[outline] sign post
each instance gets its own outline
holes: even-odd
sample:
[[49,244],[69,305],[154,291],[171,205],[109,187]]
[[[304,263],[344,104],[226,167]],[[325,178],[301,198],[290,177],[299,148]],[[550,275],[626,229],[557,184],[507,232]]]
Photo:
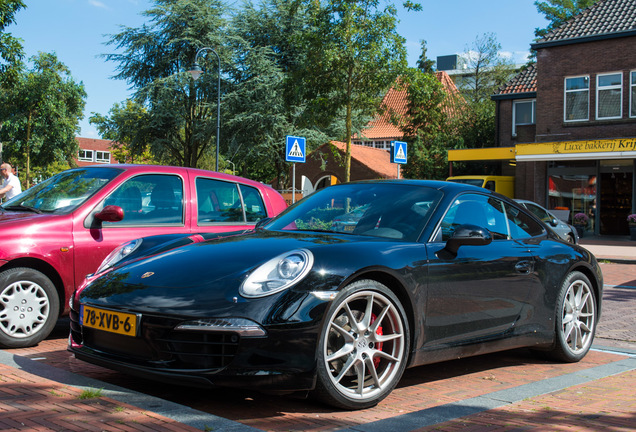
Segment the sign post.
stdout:
[[391,151],[390,149],[391,158],[390,162],[398,164],[397,169],[397,178],[400,179],[400,164],[407,164],[407,143],[399,141],[392,141],[391,144]]
[[295,166],[296,162],[305,163],[306,159],[306,141],[305,137],[286,136],[286,162],[293,162],[292,179],[292,203],[295,203],[296,190],[295,181]]

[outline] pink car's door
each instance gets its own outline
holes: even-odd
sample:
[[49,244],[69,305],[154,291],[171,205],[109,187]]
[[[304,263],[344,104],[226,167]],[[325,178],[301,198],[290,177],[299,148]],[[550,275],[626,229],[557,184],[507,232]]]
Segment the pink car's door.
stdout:
[[[130,240],[142,237],[173,233],[187,233],[191,232],[189,198],[189,185],[184,171],[177,171],[177,173],[151,173],[132,176],[124,181],[90,209],[91,211],[74,221],[75,286],[82,282],[87,274],[94,273],[108,254],[119,245]],[[117,206],[123,209],[124,216],[121,221],[109,222],[100,220],[98,214],[108,205]]]

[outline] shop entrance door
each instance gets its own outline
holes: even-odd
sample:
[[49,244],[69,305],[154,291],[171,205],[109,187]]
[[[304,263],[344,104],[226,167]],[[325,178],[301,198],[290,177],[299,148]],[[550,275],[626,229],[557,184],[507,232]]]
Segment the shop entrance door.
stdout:
[[601,172],[600,197],[600,225],[599,233],[602,235],[629,235],[629,230],[627,216],[632,213],[633,179],[633,172],[628,172],[620,170],[616,170],[613,172]]

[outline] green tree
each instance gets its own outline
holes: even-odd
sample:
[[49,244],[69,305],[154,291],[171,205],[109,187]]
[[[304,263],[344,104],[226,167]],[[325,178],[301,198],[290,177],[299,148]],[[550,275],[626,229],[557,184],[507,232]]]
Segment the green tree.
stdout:
[[409,143],[409,158],[408,163],[402,167],[403,176],[409,178],[440,179],[446,178],[448,173],[447,158],[447,149],[452,148],[457,148],[461,141],[455,132],[451,116],[455,113],[460,102],[455,95],[448,94],[434,73],[424,73],[419,68],[410,70],[408,74],[404,76],[402,81],[407,91],[407,113],[398,124],[404,135],[403,139]]
[[542,13],[549,22],[548,27],[541,29],[536,27],[535,32],[536,40],[543,38],[550,32],[561,26],[567,21],[585,9],[595,4],[598,0],[535,0],[534,4],[537,8],[538,12]]
[[492,147],[495,143],[495,103],[491,100],[491,96],[496,93],[501,86],[511,79],[515,72],[514,65],[507,59],[500,55],[501,47],[493,33],[487,33],[476,38],[472,45],[468,46],[462,58],[465,68],[469,73],[457,85],[467,103],[467,109],[462,110],[456,126],[463,140],[463,145],[467,148],[475,148]]
[[435,69],[435,61],[428,58],[427,55],[427,42],[424,40],[421,41],[421,53],[418,59],[417,64],[417,68],[421,71],[425,73],[433,73]]
[[14,37],[9,33],[6,32],[6,28],[15,22],[15,14],[21,9],[25,7],[23,0],[2,0],[0,3],[0,76],[2,83],[6,80],[10,81],[15,79],[21,64],[21,61],[24,55],[22,46],[20,40]]
[[356,113],[370,115],[378,109],[383,94],[396,79],[406,68],[406,53],[403,39],[397,32],[396,8],[391,4],[381,7],[379,0],[329,0],[324,7],[315,9],[315,28],[309,41],[308,49],[312,59],[309,74],[312,74],[317,85],[315,105],[323,114],[333,118],[339,110],[344,110],[344,138],[346,142],[345,169],[345,182],[350,180],[351,154],[351,138],[353,129],[353,120]]
[[137,163],[154,161],[150,151],[153,134],[150,125],[151,121],[147,108],[132,100],[127,100],[122,104],[115,103],[107,117],[93,112],[88,122],[95,125],[101,136],[112,141],[112,152],[115,159],[121,162]]
[[0,116],[4,121],[0,139],[10,145],[5,146],[5,154],[13,163],[23,165],[26,171],[25,186],[31,186],[31,166],[45,167],[55,161],[67,161],[70,165],[79,150],[75,137],[79,130],[79,122],[83,117],[86,95],[83,84],[74,81],[68,68],[58,60],[55,54],[40,53],[30,59],[34,66],[30,69],[21,71],[13,85],[0,95]]
[[498,89],[510,79],[514,74],[514,66],[510,60],[500,55],[501,50],[501,46],[493,33],[486,33],[477,37],[471,45],[467,47],[461,59],[463,67],[469,72],[463,80],[458,83],[458,88],[462,93],[466,99],[472,103],[477,103],[490,100],[490,96],[496,93]]
[[[204,47],[213,48],[222,60],[221,69],[225,69],[229,55],[225,54],[224,40],[227,30],[224,4],[218,0],[154,0],[154,7],[144,13],[150,21],[139,28],[126,28],[111,37],[108,43],[124,52],[108,54],[104,58],[119,63],[116,78],[126,80],[135,91],[135,101],[148,109],[149,125],[153,133],[151,140],[151,152],[164,162],[189,167],[204,167],[215,160],[209,156],[216,143],[217,64],[216,57],[204,50],[198,60],[207,72],[195,81],[185,72],[193,67],[199,49]],[[143,142],[145,138],[134,140]]]
[[239,167],[238,171],[243,176],[269,180],[276,179],[278,189],[288,186],[289,164],[284,160],[285,135],[300,135],[308,137],[309,145],[323,143],[329,138],[319,131],[306,119],[307,97],[306,88],[311,85],[304,72],[309,66],[303,39],[310,30],[307,3],[297,0],[265,0],[258,6],[247,1],[233,19],[230,45],[233,56],[232,63],[234,67],[228,71],[230,82],[224,98],[224,104],[229,112],[224,122],[227,147],[226,156]]

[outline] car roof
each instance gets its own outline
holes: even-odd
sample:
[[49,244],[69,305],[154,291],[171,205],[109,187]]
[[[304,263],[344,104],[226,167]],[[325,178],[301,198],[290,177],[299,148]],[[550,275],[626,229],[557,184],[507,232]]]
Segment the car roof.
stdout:
[[218,179],[264,188],[262,187],[271,188],[271,186],[266,184],[242,177],[224,173],[202,169],[162,165],[142,164],[97,164],[77,168],[80,169],[89,169],[112,168],[135,173],[170,173],[186,171],[191,173],[196,176],[197,175],[213,177]]
[[351,183],[364,184],[384,184],[388,183],[403,184],[433,188],[446,192],[454,193],[464,191],[477,191],[477,192],[493,194],[493,192],[487,189],[467,184],[438,180],[403,179],[388,179],[384,180],[368,180],[351,182]]

